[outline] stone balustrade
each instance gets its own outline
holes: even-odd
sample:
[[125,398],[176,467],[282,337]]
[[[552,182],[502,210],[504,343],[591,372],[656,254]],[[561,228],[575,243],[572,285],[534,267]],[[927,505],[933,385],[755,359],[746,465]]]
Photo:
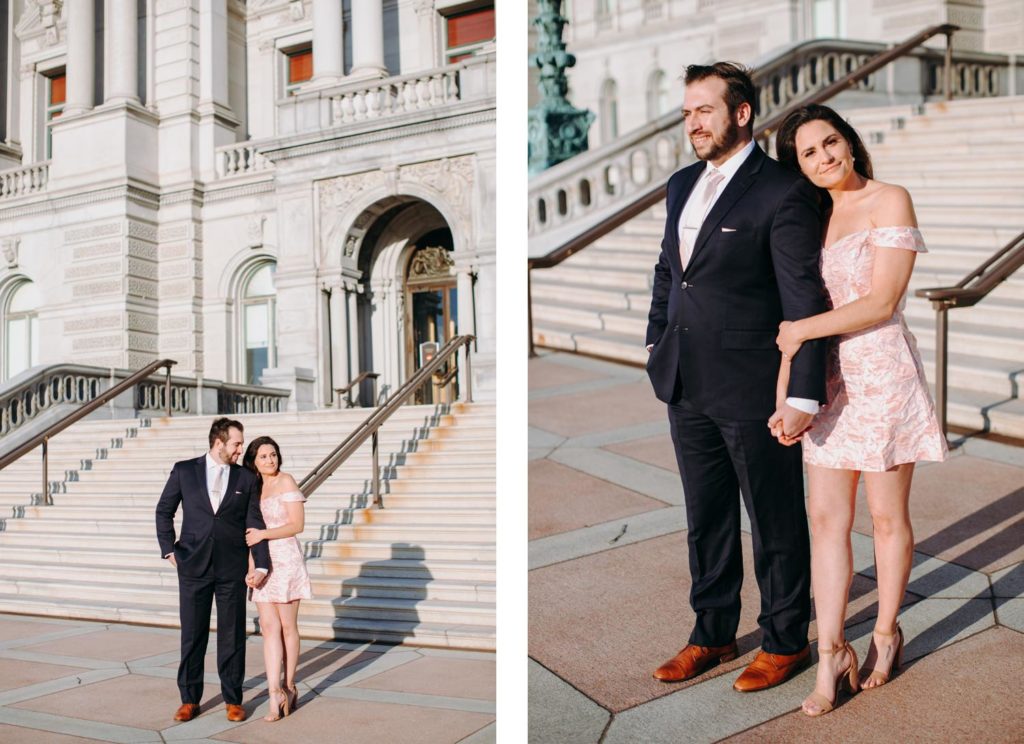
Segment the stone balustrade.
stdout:
[[0,200],[33,194],[44,191],[47,185],[50,161],[45,161],[36,164],[0,171]]
[[[42,368],[25,378],[19,378],[0,389],[0,437],[4,437],[30,423],[41,415],[60,406],[66,406],[68,411],[91,401],[103,392],[132,374],[132,370],[112,370],[108,368],[63,364]],[[267,413],[285,411],[291,390],[205,380],[200,388],[194,378],[172,376],[170,390],[172,414],[191,415]],[[155,377],[141,382],[131,391],[127,391],[102,409],[105,415],[135,416],[145,411],[165,415],[167,404],[166,378],[157,373]]]
[[[605,146],[582,154],[542,172],[530,180],[528,220],[531,256],[541,256],[610,216],[646,192],[660,187],[675,170],[693,160],[679,112],[671,112]],[[834,83],[886,48],[884,44],[843,40],[816,40],[793,45],[754,66],[758,101],[757,119],[762,121]],[[920,49],[856,83],[830,103],[839,107],[922,103],[929,98],[945,96],[944,50]],[[1022,88],[1022,72],[1006,55],[953,51],[953,95],[958,98],[1004,95]]]
[[252,141],[224,146],[217,148],[215,159],[218,177],[222,178],[250,174],[274,169],[274,165],[267,157],[260,152],[258,143],[253,143]]
[[425,75],[412,75],[385,79],[372,85],[352,90],[340,90],[327,96],[330,110],[330,126],[334,127],[356,122],[407,113],[412,113],[449,104],[459,100],[459,66],[449,66]]

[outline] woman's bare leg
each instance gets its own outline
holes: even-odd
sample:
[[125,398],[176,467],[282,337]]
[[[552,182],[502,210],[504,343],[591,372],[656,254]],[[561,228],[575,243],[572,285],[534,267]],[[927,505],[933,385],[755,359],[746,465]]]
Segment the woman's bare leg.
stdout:
[[299,599],[295,601],[278,605],[280,619],[285,652],[285,681],[284,686],[292,690],[295,686],[295,678],[300,652],[300,640],[297,625],[297,616],[299,609]]
[[[268,690],[273,691],[280,689],[280,682],[283,652],[281,626],[276,604],[272,603],[258,602],[257,606],[260,620],[260,629],[263,640],[263,651]],[[276,711],[271,710],[270,716],[276,715]],[[274,705],[274,701],[272,697],[269,704]]]
[[[845,642],[844,624],[852,574],[852,553],[850,537],[853,521],[858,471],[834,469],[808,465],[808,511],[811,533],[812,588],[814,597],[819,648],[835,648]],[[832,655],[819,655],[815,692],[834,702],[836,677],[852,663],[846,652],[838,652]],[[819,706],[809,699],[804,701],[804,709],[809,713],[819,712]]]
[[[865,473],[865,487],[869,509],[872,516],[878,593],[878,613],[874,629],[884,634],[895,634],[897,615],[904,596],[912,564],[914,540],[909,513],[909,499],[914,463],[907,463],[885,472]],[[865,670],[869,671],[875,667],[878,651],[885,649],[881,671],[886,672],[891,664],[892,655],[895,651],[896,638],[876,635],[865,664]],[[864,687],[873,687],[880,683],[874,680],[865,680]]]

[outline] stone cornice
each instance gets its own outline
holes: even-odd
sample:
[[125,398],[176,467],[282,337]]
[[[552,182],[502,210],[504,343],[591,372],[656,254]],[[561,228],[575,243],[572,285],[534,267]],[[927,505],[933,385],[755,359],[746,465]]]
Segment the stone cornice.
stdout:
[[46,192],[34,194],[33,198],[18,205],[0,209],[0,221],[4,221],[44,214],[110,201],[127,200],[141,206],[156,209],[159,205],[159,193],[131,185],[123,184],[117,186],[101,188],[95,190],[55,196]]
[[209,189],[205,195],[205,203],[213,203],[274,192],[275,186],[273,179],[266,179],[261,181],[239,185],[231,186],[225,188]]
[[325,131],[322,136],[315,139],[305,138],[301,139],[293,138],[291,143],[283,141],[279,146],[260,149],[271,160],[276,163],[286,160],[318,154],[324,152],[413,137],[480,124],[492,123],[496,121],[496,110],[493,104],[485,108],[463,113],[458,113],[434,119],[369,131],[357,134],[350,134],[338,129]]

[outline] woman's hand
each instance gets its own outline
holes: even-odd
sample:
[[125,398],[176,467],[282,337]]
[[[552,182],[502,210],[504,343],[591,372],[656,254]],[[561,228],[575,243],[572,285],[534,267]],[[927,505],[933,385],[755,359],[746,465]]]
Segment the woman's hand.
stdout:
[[779,324],[779,332],[776,339],[777,345],[782,354],[784,360],[791,360],[799,350],[803,341],[799,336],[796,323],[789,321],[784,321]]
[[248,528],[245,533],[245,537],[247,546],[251,547],[261,542],[265,539],[265,531],[255,528]]

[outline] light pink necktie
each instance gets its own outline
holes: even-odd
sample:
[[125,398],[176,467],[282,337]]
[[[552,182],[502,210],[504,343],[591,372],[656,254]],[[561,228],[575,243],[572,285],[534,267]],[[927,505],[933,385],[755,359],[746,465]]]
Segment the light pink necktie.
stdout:
[[685,269],[691,256],[700,229],[719,186],[725,177],[721,172],[709,166],[704,188],[698,202],[683,210],[686,215],[686,220],[680,226],[679,232],[680,242],[680,255],[681,265]]

